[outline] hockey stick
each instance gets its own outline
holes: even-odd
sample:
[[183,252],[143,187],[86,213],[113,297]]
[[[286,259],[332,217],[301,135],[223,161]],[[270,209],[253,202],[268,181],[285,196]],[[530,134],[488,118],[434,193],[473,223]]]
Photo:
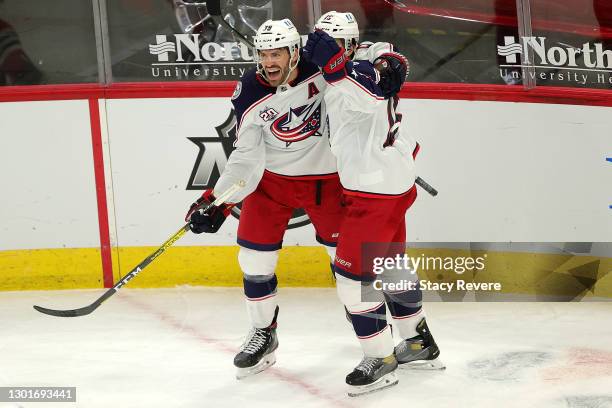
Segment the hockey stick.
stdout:
[[244,35],[237,30],[232,26],[223,18],[220,4],[221,0],[207,0],[206,5],[208,13],[221,25],[232,32],[237,38],[241,42],[249,47],[254,48],[253,43]]
[[421,178],[417,177],[415,181],[416,183],[417,184],[433,197],[437,196],[438,192],[435,188],[430,185]]
[[[60,317],[77,317],[87,315],[91,313],[99,307],[103,302],[109,298],[119,290],[179,239],[189,230],[189,222],[182,227],[154,252],[146,258],[126,275],[122,278],[111,288],[107,290],[104,294],[91,304],[83,308],[66,310],[58,310],[50,309],[34,305],[34,309],[44,314]],[[211,207],[220,205],[229,199],[232,195],[245,186],[245,181],[239,181],[222,194],[213,202],[204,207],[202,211],[206,211]]]

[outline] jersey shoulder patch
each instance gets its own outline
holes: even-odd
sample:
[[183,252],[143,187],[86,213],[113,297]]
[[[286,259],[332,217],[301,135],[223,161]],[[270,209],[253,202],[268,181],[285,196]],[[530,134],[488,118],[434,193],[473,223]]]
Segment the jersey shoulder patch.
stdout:
[[239,97],[242,90],[242,82],[240,81],[238,81],[231,98],[233,100],[237,99]]
[[259,78],[255,69],[253,68],[245,73],[238,84],[237,84],[231,99],[239,123],[240,123],[242,115],[250,107],[266,96],[275,92],[275,88],[268,86]]

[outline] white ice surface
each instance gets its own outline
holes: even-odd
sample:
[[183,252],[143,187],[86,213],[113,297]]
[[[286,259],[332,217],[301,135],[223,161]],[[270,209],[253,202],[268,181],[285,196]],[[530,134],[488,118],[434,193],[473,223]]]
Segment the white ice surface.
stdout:
[[276,365],[267,371],[242,381],[235,380],[232,358],[248,328],[241,290],[236,288],[182,288],[138,290],[123,289],[91,315],[78,318],[59,318],[43,315],[31,309],[33,304],[56,308],[82,307],[99,296],[103,291],[0,292],[0,386],[77,386],[77,403],[0,403],[0,407],[147,407],[213,408],[288,407],[468,407],[472,408],[533,407],[612,408],[612,303],[426,303],[430,327],[441,348],[441,356],[448,368],[444,372],[400,371],[400,384],[387,390],[358,398],[346,397],[345,375],[361,360],[360,350],[333,289],[280,289],[279,346]]

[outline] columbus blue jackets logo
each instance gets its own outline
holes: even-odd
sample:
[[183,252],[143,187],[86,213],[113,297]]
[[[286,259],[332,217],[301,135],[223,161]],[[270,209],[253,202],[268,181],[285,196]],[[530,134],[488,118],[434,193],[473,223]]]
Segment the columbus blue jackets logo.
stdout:
[[[188,137],[187,139],[196,145],[199,150],[196,160],[186,188],[188,190],[203,190],[214,187],[224,169],[230,155],[233,149],[233,144],[236,139],[236,118],[233,110],[231,110],[229,115],[225,121],[220,125],[215,127],[216,134],[205,137]],[[308,225],[311,221],[302,209],[294,211],[294,212],[288,224],[289,229]],[[241,204],[232,209],[232,215],[239,219],[241,208]]]
[[273,135],[278,139],[284,142],[288,145],[292,143],[300,141],[312,136],[322,136],[320,132],[321,120],[321,106],[320,102],[315,102],[296,108],[292,108],[286,113],[279,117],[271,124],[270,128]]

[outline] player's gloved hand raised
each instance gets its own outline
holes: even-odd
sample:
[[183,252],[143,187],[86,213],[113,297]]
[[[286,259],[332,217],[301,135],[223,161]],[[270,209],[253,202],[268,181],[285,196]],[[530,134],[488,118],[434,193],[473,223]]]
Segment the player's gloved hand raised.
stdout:
[[212,188],[208,190],[205,190],[201,197],[191,205],[188,212],[185,217],[185,221],[189,223],[189,227],[191,231],[197,234],[204,233],[216,233],[220,228],[231,211],[233,205],[227,204],[223,204],[219,206],[213,206],[206,211],[202,211],[207,205],[215,201]]
[[337,44],[335,39],[325,32],[321,30],[317,30],[309,34],[307,42],[303,49],[303,58],[317,65],[323,69],[323,74],[327,80],[337,80],[346,75],[345,67],[346,61],[345,50]]
[[385,98],[388,98],[396,95],[400,90],[405,80],[409,70],[409,64],[406,58],[402,55],[396,52],[391,52],[380,55],[374,62],[374,65],[381,75],[378,84],[382,91]]

